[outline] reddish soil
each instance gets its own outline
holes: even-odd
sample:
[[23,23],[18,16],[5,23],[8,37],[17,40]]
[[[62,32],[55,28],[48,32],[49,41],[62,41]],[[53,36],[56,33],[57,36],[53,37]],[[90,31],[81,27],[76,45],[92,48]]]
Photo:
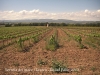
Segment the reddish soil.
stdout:
[[[46,43],[46,38],[48,38],[54,33],[55,29],[55,28],[49,33],[45,35],[39,42],[35,44],[30,48],[28,52],[18,52],[17,49],[16,44],[14,44],[5,48],[0,51],[0,75],[100,75],[100,51],[98,50],[93,50],[92,48],[84,49],[80,49],[76,46],[79,45],[74,40],[70,40],[70,36],[69,38],[60,28],[57,28],[58,34],[58,38],[60,47],[55,51],[47,51],[45,47]],[[62,73],[58,74],[50,71],[36,71],[39,70],[50,70],[52,64],[52,60],[54,60],[55,59],[61,62],[67,67],[73,70],[77,70],[78,71],[73,71],[69,73]],[[42,66],[38,65],[39,60],[42,60],[47,62],[47,64],[43,65]],[[10,70],[13,69],[13,71]]]

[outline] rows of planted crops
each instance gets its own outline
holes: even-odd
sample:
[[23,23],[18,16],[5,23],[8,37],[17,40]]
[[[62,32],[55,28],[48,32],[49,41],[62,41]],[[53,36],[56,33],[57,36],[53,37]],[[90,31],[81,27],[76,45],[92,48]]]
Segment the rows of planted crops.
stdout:
[[4,48],[15,43],[18,43],[20,46],[21,48],[26,40],[30,40],[34,42],[36,42],[40,39],[40,35],[42,38],[43,35],[51,30],[51,28],[41,27],[9,27],[5,28],[0,28],[0,49]]
[[79,43],[80,46],[78,47],[83,48],[88,48],[86,47],[81,43],[83,43],[91,47],[99,49],[100,45],[100,41],[99,43],[100,39],[100,28],[92,28],[82,27],[84,28],[78,27],[80,28],[73,27],[69,28],[71,27],[67,28],[69,27],[65,28],[62,28],[62,29],[68,36],[72,38]]
[[[53,29],[50,27],[49,28],[45,27],[36,27],[30,26],[32,27],[26,26],[24,27],[1,27],[0,30],[0,49],[4,48],[15,43],[17,43],[19,47],[23,49],[23,47],[25,43],[25,41],[28,41],[30,46],[32,43],[30,42],[34,42],[35,43],[39,41],[45,33],[47,33],[51,30]],[[100,44],[100,28],[98,27],[63,27],[61,28],[67,35],[68,36],[77,42],[78,42],[80,48],[87,48],[86,45],[91,46],[95,48],[98,48],[99,50]],[[53,42],[56,41],[57,41],[57,36],[54,35],[57,34],[58,36],[57,28],[54,33],[51,37],[52,40],[53,38]],[[53,49],[53,46],[52,47]]]

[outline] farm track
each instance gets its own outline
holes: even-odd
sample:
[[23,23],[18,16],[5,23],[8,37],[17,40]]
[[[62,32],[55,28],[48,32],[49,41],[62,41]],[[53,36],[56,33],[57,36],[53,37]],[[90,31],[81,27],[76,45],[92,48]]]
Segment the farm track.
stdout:
[[[48,69],[50,68],[52,59],[57,59],[59,61],[63,62],[65,66],[68,66],[68,68],[75,69],[81,69],[77,72],[73,72],[69,73],[68,72],[67,75],[89,75],[97,74],[99,75],[100,73],[100,51],[94,50],[90,48],[88,49],[80,49],[77,47],[77,43],[73,40],[70,40],[70,37],[66,35],[66,33],[59,28],[57,28],[58,36],[58,41],[60,46],[56,51],[52,52],[53,51],[48,51],[45,49],[46,39],[47,38],[51,37],[51,36],[55,31],[56,28],[55,27],[52,31],[42,38],[41,39],[38,43],[34,44],[33,47],[30,48],[29,52],[24,52],[26,53],[21,52],[17,52],[15,47],[14,46],[12,47],[7,47],[6,50],[4,48],[0,53],[0,66],[1,70],[0,71],[0,75],[66,75],[67,74],[66,73],[57,74],[56,73],[48,72],[44,71],[46,72],[36,72],[32,71],[24,72],[23,71],[19,72],[5,72],[5,68],[12,68],[29,69]],[[43,61],[47,61],[49,63],[46,65],[39,66],[37,63],[41,58]],[[90,71],[91,67],[95,67],[98,69],[94,72]],[[19,63],[19,67],[18,65]]]

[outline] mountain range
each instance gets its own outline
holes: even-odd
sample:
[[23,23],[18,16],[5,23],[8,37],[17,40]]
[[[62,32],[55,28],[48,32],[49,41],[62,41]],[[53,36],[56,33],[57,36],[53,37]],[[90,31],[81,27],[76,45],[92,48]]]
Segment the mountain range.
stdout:
[[76,21],[72,20],[60,19],[55,20],[53,19],[25,19],[23,20],[0,20],[0,22],[7,23],[35,23],[33,22],[38,23],[46,23],[44,22],[53,23],[69,23],[73,24],[78,23],[84,23],[82,24],[87,23],[100,23],[100,21]]

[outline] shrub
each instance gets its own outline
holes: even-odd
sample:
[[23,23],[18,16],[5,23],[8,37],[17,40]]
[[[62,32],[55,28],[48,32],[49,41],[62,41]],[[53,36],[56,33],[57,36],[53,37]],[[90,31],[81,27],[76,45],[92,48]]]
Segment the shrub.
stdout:
[[34,43],[37,43],[39,40],[38,35],[34,35],[32,38]]
[[86,48],[87,50],[87,47],[82,44],[82,39],[80,35],[76,36],[74,36],[75,42],[76,40],[79,44],[79,48],[81,49]]
[[57,73],[69,73],[70,69],[63,65],[64,64],[56,60],[53,60],[52,62],[52,66],[51,66],[53,71]]
[[19,51],[21,52],[24,51],[24,42],[22,38],[20,37],[18,41],[17,42],[18,45],[20,49]]
[[91,67],[91,69],[94,73],[97,69],[96,67]]
[[74,38],[80,45],[82,41],[82,39],[80,35],[78,36],[74,36]]
[[52,35],[50,39],[48,40],[46,45],[46,49],[49,50],[55,51],[59,46],[57,39],[55,38],[56,37]]
[[20,66],[21,65],[17,62],[15,62],[12,64],[16,67]]
[[42,65],[46,65],[47,63],[48,62],[41,60],[43,59],[39,59],[37,63],[37,64],[41,66]]

